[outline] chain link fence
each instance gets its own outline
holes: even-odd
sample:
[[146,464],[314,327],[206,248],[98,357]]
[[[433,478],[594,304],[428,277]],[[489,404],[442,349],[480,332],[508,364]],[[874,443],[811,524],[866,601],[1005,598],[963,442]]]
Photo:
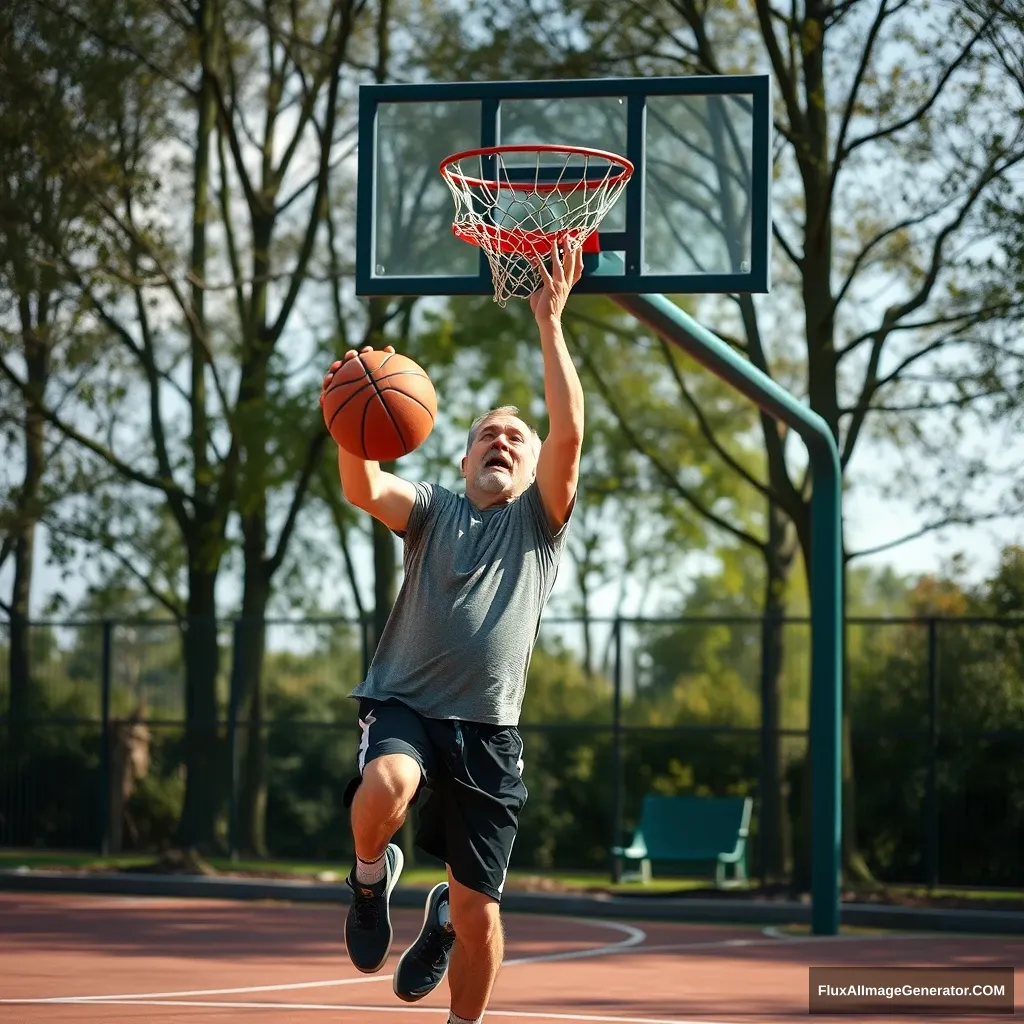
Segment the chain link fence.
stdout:
[[[20,848],[157,852],[182,842],[182,823],[204,820],[203,846],[225,854],[346,863],[352,854],[344,792],[355,771],[359,731],[349,693],[367,667],[373,638],[367,624],[343,620],[216,623],[213,717],[205,720],[187,670],[182,626],[175,622],[34,623],[27,628],[21,670],[11,673],[11,626],[0,624],[0,845]],[[783,850],[785,871],[799,837],[807,735],[810,629],[804,620],[718,619],[545,619],[534,655],[522,720],[528,799],[514,853],[515,868],[607,870],[610,846],[628,838],[646,792],[751,796],[755,804],[749,868],[763,876],[768,848]],[[938,619],[851,619],[847,626],[846,705],[855,843],[877,879],[892,883],[969,886],[1024,886],[1024,621]]]

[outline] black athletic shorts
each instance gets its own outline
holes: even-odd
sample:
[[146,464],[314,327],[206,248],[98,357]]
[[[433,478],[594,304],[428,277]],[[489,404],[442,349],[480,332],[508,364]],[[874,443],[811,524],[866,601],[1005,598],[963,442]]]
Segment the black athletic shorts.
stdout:
[[377,701],[362,698],[358,708],[362,733],[358,756],[359,775],[349,786],[346,803],[350,803],[366,765],[377,757],[401,752],[415,758],[422,772],[421,790],[429,791],[420,813],[415,845],[430,855],[449,865],[453,878],[464,886],[500,901],[521,811],[529,794],[522,778],[523,743],[517,728],[453,720],[427,719],[397,700]]

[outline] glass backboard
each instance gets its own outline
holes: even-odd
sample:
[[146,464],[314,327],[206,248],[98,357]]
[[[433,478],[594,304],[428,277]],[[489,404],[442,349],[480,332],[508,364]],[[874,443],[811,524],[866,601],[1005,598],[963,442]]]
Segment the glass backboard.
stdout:
[[617,153],[632,162],[635,170],[626,189],[600,225],[600,252],[587,255],[578,293],[682,293],[767,292],[769,288],[771,145],[771,99],[769,75],[584,80],[366,85],[360,89],[356,289],[359,295],[427,295],[488,294],[493,286],[484,253],[453,234],[454,202],[438,168],[449,154],[494,145],[573,145]]

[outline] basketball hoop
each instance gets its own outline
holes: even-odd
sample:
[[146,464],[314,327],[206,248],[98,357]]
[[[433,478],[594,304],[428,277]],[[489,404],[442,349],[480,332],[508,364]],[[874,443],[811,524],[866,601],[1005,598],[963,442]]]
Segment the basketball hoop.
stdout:
[[502,307],[511,296],[527,296],[543,284],[538,265],[550,257],[554,241],[563,250],[599,251],[597,227],[620,196],[635,167],[628,159],[611,153],[582,147],[551,145],[510,145],[474,149],[451,155],[441,162],[439,171],[451,190],[456,205],[452,232],[463,241],[480,247],[487,257],[493,276],[495,299]]

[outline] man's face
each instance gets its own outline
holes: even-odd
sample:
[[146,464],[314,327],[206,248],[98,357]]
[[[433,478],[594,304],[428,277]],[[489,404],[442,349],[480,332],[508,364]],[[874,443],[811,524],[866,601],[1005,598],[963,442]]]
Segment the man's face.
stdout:
[[463,472],[469,486],[491,495],[515,495],[525,490],[532,481],[536,470],[536,459],[534,451],[534,440],[527,426],[518,418],[499,414],[488,418],[481,423],[470,449],[463,462]]

